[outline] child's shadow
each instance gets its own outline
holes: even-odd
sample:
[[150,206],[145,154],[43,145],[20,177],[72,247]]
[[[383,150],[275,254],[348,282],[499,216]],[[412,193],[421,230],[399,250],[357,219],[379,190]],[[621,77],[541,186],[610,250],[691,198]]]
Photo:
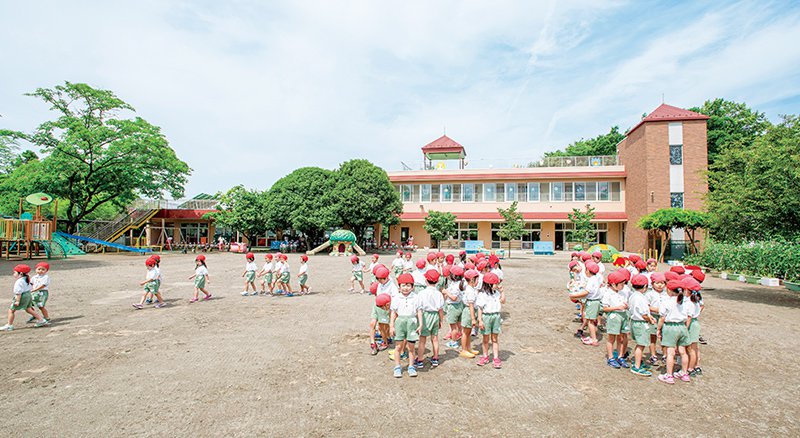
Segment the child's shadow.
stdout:
[[85,315],[77,315],[73,316],[68,316],[50,319],[51,324],[56,325],[54,324],[63,325],[68,325],[70,321],[78,319],[82,319]]

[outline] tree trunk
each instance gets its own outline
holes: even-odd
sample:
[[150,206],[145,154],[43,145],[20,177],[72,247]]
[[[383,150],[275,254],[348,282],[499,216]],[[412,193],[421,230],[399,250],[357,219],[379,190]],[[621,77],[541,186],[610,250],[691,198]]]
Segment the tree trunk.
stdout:
[[510,260],[511,256],[511,241],[509,238],[508,245],[508,257]]
[[75,234],[77,227],[77,221],[65,221],[66,225],[66,229],[68,234]]

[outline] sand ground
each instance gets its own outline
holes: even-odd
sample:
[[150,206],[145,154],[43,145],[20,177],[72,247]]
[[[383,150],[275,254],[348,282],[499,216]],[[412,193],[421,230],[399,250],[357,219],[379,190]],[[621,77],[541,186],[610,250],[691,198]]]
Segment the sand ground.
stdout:
[[[192,291],[193,255],[163,255],[164,295],[170,306],[136,311],[129,305],[140,297],[138,281],[145,276],[144,257],[129,255],[90,255],[52,262],[51,327],[34,329],[19,312],[15,332],[0,334],[0,412],[5,436],[409,436],[603,436],[612,435],[800,436],[800,423],[797,322],[800,318],[800,295],[708,277],[702,329],[710,344],[701,348],[704,375],[690,383],[677,382],[673,387],[606,366],[602,347],[584,347],[573,336],[572,308],[564,295],[566,255],[538,257],[520,254],[505,262],[507,301],[500,344],[503,370],[481,367],[447,349],[439,369],[422,371],[419,377],[395,379],[386,352],[370,356],[367,330],[372,298],[347,292],[348,263],[345,259],[313,255],[310,264],[312,295],[292,298],[241,297],[244,257],[240,254],[208,254],[213,301],[188,304]],[[10,299],[12,261],[0,263]],[[296,273],[299,255],[292,255],[290,261]]]

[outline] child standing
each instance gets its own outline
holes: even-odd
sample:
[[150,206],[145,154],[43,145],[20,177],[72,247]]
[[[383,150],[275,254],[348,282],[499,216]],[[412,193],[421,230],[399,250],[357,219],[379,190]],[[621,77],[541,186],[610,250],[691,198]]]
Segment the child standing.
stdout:
[[490,339],[492,344],[493,362],[494,368],[500,369],[502,365],[499,355],[499,335],[501,332],[501,318],[500,316],[501,306],[506,300],[502,286],[500,285],[498,276],[492,273],[486,273],[483,278],[483,285],[477,297],[475,305],[478,309],[478,325],[483,336],[482,348],[484,353],[476,365],[482,366],[489,363],[489,356],[488,347]]
[[604,275],[606,269],[605,268],[604,264],[602,263],[602,259],[603,255],[600,251],[596,251],[591,254],[591,258],[593,262],[594,262],[598,265],[599,269],[599,275]]
[[[245,270],[242,275],[245,279],[245,288],[241,295],[243,296],[252,295],[256,295],[258,294],[255,283],[256,273],[259,270],[254,260],[255,258],[254,253],[247,253],[246,256],[247,263],[246,264]],[[253,294],[248,294],[249,287],[252,286]]]
[[195,274],[189,277],[189,280],[194,280],[194,292],[193,297],[190,301],[191,304],[198,301],[199,292],[203,292],[205,296],[203,299],[208,301],[213,296],[205,289],[207,284],[210,283],[209,275],[205,261],[205,256],[201,254],[196,257],[195,261],[196,265]]
[[414,263],[412,260],[412,254],[409,252],[404,253],[403,273],[407,273],[411,274],[413,272],[414,268]]
[[31,283],[28,275],[31,269],[28,265],[20,264],[15,266],[13,271],[13,275],[15,282],[13,289],[14,297],[8,311],[8,321],[6,325],[0,327],[0,331],[14,331],[13,323],[15,318],[15,312],[22,309],[36,319],[36,328],[50,324],[36,312],[32,303],[31,290]]
[[145,280],[141,281],[139,286],[144,286],[144,291],[139,303],[134,303],[133,307],[137,309],[142,309],[146,298],[149,293],[156,297],[157,302],[154,307],[159,309],[167,304],[162,300],[161,295],[158,290],[158,271],[156,267],[156,262],[152,258],[148,258],[145,263],[148,270]]
[[439,353],[438,334],[444,317],[444,313],[443,309],[444,303],[443,295],[436,286],[440,278],[439,272],[434,269],[429,269],[425,274],[425,278],[427,282],[427,287],[418,293],[418,297],[423,316],[419,342],[417,353],[417,360],[414,364],[415,368],[421,369],[425,366],[423,360],[427,338],[431,337],[432,355],[430,362],[433,369],[439,366]]
[[[375,302],[375,306],[373,306],[370,323],[370,346],[372,355],[377,355],[379,351],[385,350],[388,346],[386,342],[389,338],[389,333],[391,296],[387,294],[377,294]],[[379,331],[383,341],[379,346],[376,342],[376,327]]]
[[480,353],[471,347],[471,332],[473,327],[477,327],[477,318],[475,308],[475,304],[477,297],[477,292],[476,288],[479,275],[478,271],[471,269],[463,273],[467,283],[462,295],[463,307],[460,322],[462,327],[460,356],[469,359],[473,358]]
[[[151,259],[155,262],[155,269],[157,273],[157,276],[155,290],[160,291],[160,287],[162,282],[162,278],[160,268],[160,256],[155,254],[149,257]],[[154,294],[150,293],[147,297],[145,303],[150,304],[153,302]]]
[[634,290],[630,297],[628,302],[631,321],[631,331],[633,340],[636,345],[634,353],[634,363],[631,368],[631,372],[638,375],[648,377],[652,375],[650,371],[646,369],[650,366],[643,362],[643,355],[645,347],[649,347],[651,343],[649,329],[649,325],[655,325],[656,321],[650,314],[650,305],[645,294],[648,284],[648,278],[644,275],[640,274],[633,277],[631,281]]
[[277,283],[279,288],[278,292],[287,296],[292,296],[293,293],[290,282],[290,267],[288,261],[288,256],[285,254],[280,254],[280,276]]
[[620,293],[625,285],[626,280],[620,271],[615,271],[608,276],[608,287],[602,299],[603,311],[607,314],[606,327],[607,365],[619,369],[620,367],[629,368],[628,364],[623,357],[625,345],[623,342],[622,334],[630,332],[627,313],[626,311],[628,307],[626,300]]
[[650,365],[655,366],[659,360],[656,353],[657,333],[657,322],[660,318],[659,311],[661,296],[665,289],[666,285],[666,279],[663,273],[657,272],[650,272],[650,288],[645,292],[645,296],[648,302],[650,312],[656,323],[649,325],[650,343],[649,347],[650,357],[648,361]]
[[376,279],[374,275],[374,271],[375,267],[379,265],[378,261],[379,259],[379,255],[377,254],[373,254],[371,258],[371,261],[369,266],[367,269],[371,276],[370,283],[375,283]]
[[[44,262],[40,262],[35,267],[36,274],[32,279],[32,288],[31,295],[33,304],[41,313],[44,320],[49,322],[50,319],[49,314],[45,306],[49,296],[49,291],[50,279],[48,274],[50,267],[48,263]],[[36,321],[36,318],[32,316],[28,321],[28,323]]]
[[307,283],[308,275],[308,264],[307,266],[308,259],[308,255],[301,255],[301,263],[297,277],[299,282],[300,290],[299,294],[303,295],[307,294],[309,290]]
[[696,377],[702,373],[698,365],[699,355],[699,346],[700,326],[699,317],[702,311],[703,307],[702,297],[700,291],[702,288],[699,282],[692,277],[688,277],[683,279],[682,283],[684,288],[684,302],[683,304],[686,308],[686,312],[689,319],[688,331],[689,343],[687,347],[688,359],[688,364],[684,367],[690,377]]
[[422,314],[422,309],[417,295],[414,291],[414,278],[409,274],[403,273],[398,278],[400,293],[397,298],[391,300],[390,335],[397,344],[394,356],[395,363],[394,372],[394,377],[398,378],[402,377],[402,368],[400,364],[400,360],[403,352],[407,351],[409,360],[408,373],[409,377],[417,377],[417,372],[414,366],[415,358],[414,345],[419,338],[419,334],[421,330]]
[[419,259],[416,263],[416,269],[412,272],[412,276],[414,279],[414,288],[417,293],[421,291],[427,287],[427,282],[425,278],[425,274],[427,270],[427,264],[425,259]]
[[401,274],[403,273],[403,267],[404,263],[403,258],[403,251],[398,251],[395,258],[392,263],[392,269],[395,279]]
[[661,341],[661,345],[667,349],[666,362],[666,373],[658,376],[659,381],[669,384],[675,384],[675,377],[687,382],[691,380],[689,375],[683,371],[674,373],[674,362],[676,349],[682,358],[687,358],[686,346],[690,345],[689,339],[688,326],[690,322],[683,304],[684,299],[681,280],[669,280],[666,287],[668,298],[661,300],[659,311],[660,316],[657,333]]
[[265,262],[261,271],[257,275],[262,278],[261,283],[261,293],[266,294],[266,288],[269,287],[269,294],[273,296],[273,270],[274,266],[273,257],[271,253],[267,253],[265,256]]
[[363,280],[364,265],[360,261],[358,256],[353,255],[350,260],[352,265],[352,271],[350,280],[351,286],[348,292],[355,292],[356,282],[360,285],[359,293],[366,293]]
[[446,345],[451,348],[458,348],[458,342],[461,338],[461,326],[460,322],[464,307],[462,296],[466,288],[466,283],[463,278],[464,270],[459,267],[454,265],[449,269],[450,275],[449,286],[441,292],[445,295],[445,312],[447,321],[450,327],[449,340],[451,341]]
[[586,287],[581,293],[569,295],[571,299],[585,299],[584,312],[584,320],[588,326],[590,335],[581,339],[584,345],[598,346],[599,344],[597,337],[597,322],[604,290],[602,289],[603,277],[598,274],[599,268],[595,263],[591,262],[586,264],[584,270],[586,278]]

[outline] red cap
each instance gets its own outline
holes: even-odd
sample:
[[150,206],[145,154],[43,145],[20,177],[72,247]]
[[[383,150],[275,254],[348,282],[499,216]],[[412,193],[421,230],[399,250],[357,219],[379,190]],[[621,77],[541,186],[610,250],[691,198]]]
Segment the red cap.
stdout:
[[686,274],[685,273],[685,268],[682,266],[678,266],[680,265],[676,266],[672,266],[670,269],[671,272],[674,272],[680,275]]
[[465,272],[464,269],[458,266],[454,266],[449,269],[451,275],[459,277],[464,275]]
[[475,264],[471,262],[466,262],[464,266],[465,270],[475,270]]
[[437,259],[437,255],[435,252],[431,252],[427,254],[426,260],[429,262],[431,262]]
[[459,256],[464,255],[466,255],[466,251],[465,250],[461,250],[459,253]]
[[266,253],[265,255],[265,259],[270,260],[274,259],[273,258],[273,255],[270,253]]
[[288,255],[284,254],[281,254],[280,257],[281,260],[288,260]]
[[249,259],[254,259],[254,254],[250,252],[249,252],[246,254],[246,258]]
[[501,260],[499,258],[497,255],[493,254],[488,257],[489,264],[493,266],[494,265]]
[[409,252],[406,252],[404,255],[404,257],[410,257],[413,255]]
[[591,256],[600,259],[602,259],[603,254],[599,251],[594,251]]
[[613,261],[613,265],[616,266],[624,266],[628,259],[627,258],[623,256],[619,256]]
[[572,252],[570,257],[572,258],[573,257],[580,257],[580,254],[577,252]]
[[679,280],[681,276],[673,271],[669,271],[665,273],[664,274],[664,275],[667,281],[670,281]]
[[376,259],[376,261],[379,257],[379,254],[372,254],[372,257]]
[[195,261],[203,261],[203,263],[206,259],[205,255],[201,254],[197,256],[196,257]]
[[631,284],[635,287],[643,287],[648,285],[648,280],[646,276],[641,274],[638,274],[631,279]]
[[308,259],[308,256],[306,255],[301,255],[301,259],[302,261],[306,261],[307,263]]
[[389,269],[382,265],[380,265],[376,267],[374,274],[376,278],[381,279],[388,278],[388,277],[390,273]]
[[378,295],[377,295],[375,300],[376,306],[381,307],[391,303],[391,297],[389,294],[383,293]]
[[641,257],[637,254],[632,254],[628,256],[628,258],[629,260],[634,263],[639,260],[641,260]]
[[479,276],[480,274],[477,270],[471,269],[467,269],[469,270],[465,271],[464,276],[466,279],[470,280]]
[[427,281],[430,282],[434,283],[439,281],[440,277],[440,276],[439,272],[433,269],[429,269],[431,270],[426,271],[424,275]]
[[444,258],[445,256],[446,255],[442,252],[440,251],[436,253],[437,258]]
[[646,264],[656,263],[657,265],[657,260],[653,258],[650,258],[646,260]]
[[703,288],[702,287],[698,281],[691,277],[687,277],[682,280],[683,288],[686,289],[693,291],[699,291]]
[[655,272],[651,273],[650,278],[653,283],[657,282],[666,283],[666,278],[664,273],[658,272]]
[[403,273],[397,277],[397,280],[398,284],[413,284],[414,280],[412,275],[408,273]]
[[702,270],[702,268],[698,266],[694,265],[686,265],[683,267],[687,270],[693,271],[698,270]]
[[483,278],[483,282],[485,283],[494,285],[499,283],[499,277],[495,274],[490,272],[490,273],[485,274]]
[[159,255],[157,254],[155,254],[151,256],[155,261],[156,259],[156,262],[160,262],[161,259]]
[[691,274],[692,276],[697,282],[702,283],[706,277],[704,272],[703,271],[698,269],[699,270],[692,270]]
[[568,266],[569,266],[569,270],[572,270],[575,266],[579,266],[579,262],[575,260],[574,260],[570,262]]
[[483,253],[479,252],[475,254],[475,255],[477,259],[482,259],[487,256]]
[[591,259],[591,255],[585,253],[581,255],[581,260],[585,262]]
[[616,270],[618,271],[611,272],[608,277],[607,282],[610,284],[614,284],[625,283],[627,280],[624,275],[620,270]]
[[486,269],[488,265],[489,264],[485,261],[480,261],[477,265],[477,269],[478,271],[482,271]]
[[449,276],[451,272],[451,268],[449,265],[445,265],[442,269],[442,276],[446,276],[445,277]]
[[41,267],[44,268],[49,271],[50,267],[48,263],[46,262],[40,262],[34,267],[37,269]]
[[[153,258],[148,258],[145,262],[146,266],[151,267],[155,266],[156,264],[155,260],[151,259]],[[30,268],[27,269],[30,270]]]
[[599,271],[599,265],[593,262],[587,262],[585,265],[587,271],[593,274],[597,274]]
[[618,269],[617,272],[619,272],[625,277],[626,281],[629,281],[631,278],[631,274],[629,270],[622,268],[620,269]]
[[358,256],[353,255],[350,259],[351,263],[357,263],[359,260]]
[[31,270],[30,266],[23,264],[19,264],[14,267],[14,271],[17,272],[24,274],[28,274]]
[[416,266],[418,269],[422,269],[425,268],[427,264],[425,259],[420,259],[416,262]]
[[454,262],[455,258],[455,256],[451,254],[449,254],[445,257],[445,261],[449,264],[451,264]]
[[644,261],[640,260],[639,260],[635,262],[635,268],[640,271],[645,270],[647,265],[646,264]]
[[670,280],[668,281],[667,282],[667,288],[670,290],[676,290],[682,288],[683,288],[683,282],[679,280]]
[[374,295],[376,294],[378,289],[379,283],[377,282],[372,282],[370,286],[370,293]]
[[403,252],[402,250],[398,250],[396,254],[397,256],[401,256],[402,258]]

